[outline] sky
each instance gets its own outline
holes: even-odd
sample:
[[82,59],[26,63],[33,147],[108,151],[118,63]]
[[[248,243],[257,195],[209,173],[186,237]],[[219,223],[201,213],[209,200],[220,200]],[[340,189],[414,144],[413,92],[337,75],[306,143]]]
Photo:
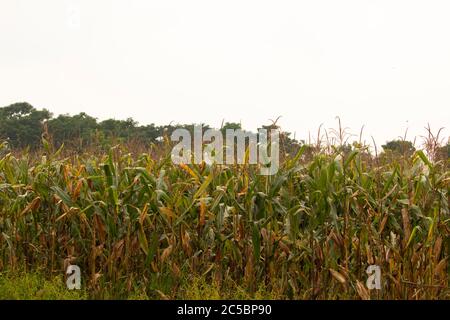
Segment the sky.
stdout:
[[310,134],[315,137],[320,124],[326,129],[337,127],[337,115],[350,133],[358,135],[364,124],[364,139],[370,143],[372,135],[378,144],[404,135],[407,129],[409,139],[426,134],[424,127],[429,123],[434,131],[445,126],[444,136],[448,137],[450,125],[450,3],[446,0],[353,0],[275,1],[253,0],[160,0],[0,0],[0,107],[25,100],[37,108],[46,108],[56,114],[85,112],[101,120],[109,118],[124,119],[131,117],[143,124],[206,123],[219,128],[222,121],[241,122],[246,129],[254,129],[281,116],[278,123],[283,129],[294,133],[297,139],[307,139]]

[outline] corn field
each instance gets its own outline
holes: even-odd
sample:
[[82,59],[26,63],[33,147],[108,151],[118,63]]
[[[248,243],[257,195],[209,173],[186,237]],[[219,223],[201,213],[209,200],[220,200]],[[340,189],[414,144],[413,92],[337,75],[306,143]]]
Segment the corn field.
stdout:
[[[132,154],[124,147],[119,145],[106,152],[66,155],[61,150],[53,151],[47,146],[38,152],[17,154],[0,149],[0,271],[40,272],[49,277],[64,275],[68,265],[75,264],[81,267],[84,287],[90,298],[127,298],[133,292],[143,292],[149,299],[176,299],[185,297],[190,284],[200,280],[223,293],[239,286],[251,299],[262,287],[271,298],[290,299],[449,299],[450,246],[449,181],[448,160],[431,161],[422,150],[411,156],[397,156],[389,161],[368,156],[363,148],[356,148],[345,154],[336,148],[330,151],[320,150],[306,158],[304,146],[298,153],[285,157],[277,174],[270,176],[261,176],[257,167],[250,165],[233,166],[173,165],[169,153],[162,149],[158,158],[148,153]],[[381,268],[381,290],[370,290],[366,287],[367,267],[376,264]]]

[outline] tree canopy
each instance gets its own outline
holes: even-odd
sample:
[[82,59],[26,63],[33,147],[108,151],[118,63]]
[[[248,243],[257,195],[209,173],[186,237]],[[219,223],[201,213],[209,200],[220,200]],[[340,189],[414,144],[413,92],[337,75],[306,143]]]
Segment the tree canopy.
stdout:
[[37,110],[29,104],[25,102],[20,103],[16,103],[0,109],[0,138],[8,140],[9,144],[14,147],[18,147],[18,148],[36,145],[40,143],[42,131],[43,123],[51,118],[51,113],[47,110]]
[[[165,135],[170,136],[173,131],[178,128],[184,128],[193,133],[196,124],[171,124],[164,126],[158,126],[154,124],[141,125],[131,118],[124,120],[109,119],[101,121],[84,113],[73,115],[64,114],[55,117],[46,109],[38,110],[25,101],[0,108],[0,143],[5,140],[11,148],[36,148],[40,146],[43,137],[57,148],[63,145],[80,150],[88,146],[109,146],[113,143],[130,142],[138,142],[146,145],[157,142]],[[393,154],[412,155],[416,150],[412,142],[403,140],[392,140],[381,146],[386,154]],[[296,154],[300,146],[306,143],[302,141],[298,141],[288,132],[281,131],[280,138],[283,152],[290,154]],[[240,123],[226,122],[220,127],[224,135],[227,129],[243,129]],[[439,158],[450,158],[450,144],[439,147]],[[341,151],[348,154],[352,149],[352,145],[343,145]],[[268,126],[261,126],[265,129],[279,129],[279,127],[274,123]],[[203,130],[207,130],[211,126],[201,123]]]

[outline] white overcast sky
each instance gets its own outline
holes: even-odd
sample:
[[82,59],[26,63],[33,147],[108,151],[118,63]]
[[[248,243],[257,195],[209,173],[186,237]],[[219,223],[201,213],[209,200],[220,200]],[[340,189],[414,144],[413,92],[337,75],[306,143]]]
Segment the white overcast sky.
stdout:
[[264,1],[260,0],[175,0],[0,0],[0,107],[25,100],[38,108],[47,108],[56,114],[86,112],[100,119],[132,117],[141,123],[167,124],[172,121],[179,123],[205,122],[217,127],[223,121],[241,121],[245,128],[253,129],[279,116],[282,128],[296,133],[297,139],[306,138],[310,130],[314,135],[321,122],[327,128],[336,126],[336,115],[356,134],[364,123],[367,142],[372,134],[379,144],[403,134],[409,127],[409,137],[426,133],[423,128],[429,122],[434,129],[450,126],[450,1],[424,0],[353,0]]

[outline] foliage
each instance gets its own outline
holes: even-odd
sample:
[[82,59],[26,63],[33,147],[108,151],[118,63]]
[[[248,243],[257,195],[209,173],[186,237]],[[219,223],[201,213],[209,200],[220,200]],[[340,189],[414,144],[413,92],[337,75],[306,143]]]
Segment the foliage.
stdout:
[[[278,173],[273,176],[258,176],[258,166],[239,166],[173,165],[170,160],[170,149],[160,145],[161,158],[155,158],[146,153],[132,154],[120,144],[105,153],[101,150],[64,158],[60,151],[55,153],[5,154],[0,158],[0,271],[22,269],[32,272],[45,270],[47,278],[63,274],[67,263],[80,265],[85,288],[91,298],[122,298],[139,297],[160,299],[187,297],[186,284],[197,279],[213,287],[197,286],[215,292],[224,292],[235,285],[244,293],[233,297],[256,297],[259,291],[271,297],[298,299],[450,299],[449,287],[450,221],[448,194],[450,178],[447,161],[431,162],[421,150],[409,156],[399,155],[390,161],[374,160],[364,155],[365,149],[354,148],[348,153],[335,148],[330,151],[316,150],[305,157],[304,153],[309,147],[302,147],[296,155],[286,157]],[[378,264],[382,270],[382,290],[369,292],[364,285],[367,266]],[[199,297],[193,290],[191,297]]]
[[44,109],[39,111],[37,110],[29,104],[24,102],[25,103],[16,103],[0,109],[0,138],[7,139],[10,145],[17,148],[23,148],[29,146],[40,144],[43,123],[51,117],[50,111]]
[[56,276],[49,280],[39,273],[30,273],[18,272],[14,273],[9,272],[5,273],[0,273],[0,300],[76,300],[87,299],[86,291],[71,291],[66,289],[66,285],[61,276]]
[[416,149],[415,148],[412,142],[403,140],[393,140],[388,142],[384,145],[382,147],[384,151],[389,151],[400,154],[405,154],[410,155],[414,153]]
[[[45,138],[54,148],[59,148],[64,144],[68,149],[80,152],[89,148],[102,148],[106,150],[112,145],[121,143],[126,144],[142,145],[146,147],[161,141],[163,137],[170,137],[173,131],[179,128],[187,129],[193,137],[195,124],[181,124],[162,126],[156,126],[155,124],[141,125],[131,118],[124,120],[109,119],[99,122],[94,118],[85,113],[81,113],[77,115],[60,115],[54,118],[47,110],[38,111],[27,103],[19,103],[0,109],[0,139],[8,139],[11,148],[18,150],[28,147],[36,150],[41,144],[41,138]],[[281,132],[283,146],[286,152],[295,153],[299,148],[298,142],[291,138],[289,133]],[[227,122],[220,128],[225,135],[226,129],[242,129],[240,124]],[[202,127],[203,131],[212,128],[207,124],[196,124]]]

